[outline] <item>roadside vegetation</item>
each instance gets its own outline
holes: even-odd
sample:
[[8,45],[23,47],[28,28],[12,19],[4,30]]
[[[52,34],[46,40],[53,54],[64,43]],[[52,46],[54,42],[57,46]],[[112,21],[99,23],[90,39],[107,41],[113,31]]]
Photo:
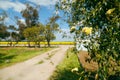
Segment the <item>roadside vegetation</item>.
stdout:
[[[50,80],[82,80],[80,79],[84,80],[96,80],[93,76],[96,74],[93,72],[90,73],[91,75],[92,76],[88,78],[90,79],[88,79],[87,78],[88,77],[83,75],[88,75],[90,74],[86,71],[85,73],[83,70],[84,69],[79,62],[78,59],[77,55],[73,52],[73,48],[69,48],[71,49],[68,49],[66,55],[64,59],[56,68],[56,69],[52,75],[49,79]],[[120,77],[118,76],[111,76],[107,79],[110,80],[120,80]],[[81,77],[87,77],[85,78],[87,79],[82,79]],[[85,55],[80,55],[83,56]],[[86,66],[89,67],[91,66]]]
[[78,74],[77,76],[75,72],[72,72],[72,69],[80,67],[79,66],[79,64],[76,54],[75,55],[72,51],[72,49],[68,49],[67,52],[67,53],[63,61],[57,66],[55,71],[51,77],[50,76],[49,80],[78,80],[79,78]]
[[49,51],[50,50],[54,48],[34,48],[20,47],[3,47],[5,48],[0,48],[0,68],[3,68],[17,63],[20,62],[30,59],[31,59],[31,58],[44,53],[45,52]]
[[[84,75],[80,76],[80,79],[78,80],[91,80],[89,79],[92,75],[94,79],[92,80],[120,80],[120,79],[112,79],[112,78],[117,76],[120,77],[120,37],[120,0],[58,0],[57,4],[56,5],[57,10],[62,11],[63,11],[64,15],[64,18],[69,25],[71,30],[70,31],[70,32],[75,34],[74,39],[76,43],[75,45],[77,46],[81,46],[81,43],[84,43],[84,47],[86,47],[89,55],[91,57],[85,62],[95,61],[98,65],[98,67],[94,72],[95,74],[96,75],[91,74],[93,71],[91,70],[86,70],[86,68],[85,68],[79,73]],[[78,47],[76,47],[76,52],[79,51]],[[89,40],[89,42],[87,41],[82,42],[82,40]]]

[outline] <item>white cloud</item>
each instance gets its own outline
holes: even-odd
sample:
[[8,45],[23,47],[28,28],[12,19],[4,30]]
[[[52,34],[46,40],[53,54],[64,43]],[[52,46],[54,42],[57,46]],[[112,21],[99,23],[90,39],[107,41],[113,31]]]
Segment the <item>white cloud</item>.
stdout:
[[59,0],[27,0],[34,3],[38,5],[45,6],[55,5],[55,3]]
[[68,37],[63,37],[63,34],[57,33],[56,35],[55,33],[56,39],[53,41],[74,41],[74,38],[72,37],[66,36]]
[[19,19],[17,20],[26,25],[25,20],[26,19]]
[[8,26],[11,22],[12,24],[12,20],[8,17],[6,18],[5,18],[4,22],[8,24]]
[[1,0],[0,1],[0,9],[7,10],[10,8],[12,8],[16,11],[19,12],[24,9],[26,8],[25,4],[22,3],[17,1],[13,2],[6,0],[7,1]]
[[16,22],[12,19],[9,17],[7,17],[7,19],[6,17],[4,21],[7,26],[11,25],[15,25],[16,27]]
[[61,13],[59,11],[55,11],[56,16],[57,15]]
[[60,30],[64,31],[62,32],[65,33],[67,37],[73,37],[75,35],[71,33],[70,34],[70,29],[64,29],[64,28]]
[[[73,39],[74,35],[75,34],[71,34],[69,29],[67,29],[63,28],[62,31],[64,32],[60,33],[56,33],[55,36],[56,34],[56,40],[53,41],[74,41],[74,37]],[[63,36],[64,36],[64,37],[63,38]]]

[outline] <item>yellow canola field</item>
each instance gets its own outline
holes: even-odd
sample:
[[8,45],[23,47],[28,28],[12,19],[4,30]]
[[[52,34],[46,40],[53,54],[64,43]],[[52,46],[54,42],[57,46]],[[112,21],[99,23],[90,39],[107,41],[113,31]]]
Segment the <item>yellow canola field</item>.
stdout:
[[[74,45],[74,42],[50,42],[51,45]],[[12,44],[23,45],[27,45],[29,43],[27,42],[21,42],[15,43],[17,42],[12,42]],[[10,42],[0,42],[0,45],[6,45],[10,44]],[[40,42],[41,45],[47,45],[47,42]],[[36,43],[34,42],[30,42],[31,45],[34,45]]]

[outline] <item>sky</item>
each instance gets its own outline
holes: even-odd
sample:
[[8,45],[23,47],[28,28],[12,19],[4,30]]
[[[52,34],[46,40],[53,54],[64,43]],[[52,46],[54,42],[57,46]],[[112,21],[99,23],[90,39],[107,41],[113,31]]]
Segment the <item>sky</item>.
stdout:
[[[40,6],[39,11],[39,22],[44,23],[42,24],[46,24],[46,23],[51,16],[55,15],[56,11],[54,5],[56,4],[57,0],[0,0],[0,12],[5,11],[6,11],[8,16],[5,20],[5,24],[10,25],[16,25],[14,26],[18,27],[16,24],[16,20],[13,18],[16,16],[18,16],[20,20],[24,22],[26,20],[21,16],[20,12],[26,8],[25,3],[29,3],[31,5],[38,5]],[[62,33],[56,33],[56,40],[54,41],[73,41],[73,38],[69,38],[71,37],[71,33],[70,35],[69,30],[68,24],[61,20],[58,20],[57,23],[59,24],[60,28],[61,29],[67,33],[68,37],[66,38],[62,38]],[[63,14],[62,12],[58,12],[58,13],[61,17]]]

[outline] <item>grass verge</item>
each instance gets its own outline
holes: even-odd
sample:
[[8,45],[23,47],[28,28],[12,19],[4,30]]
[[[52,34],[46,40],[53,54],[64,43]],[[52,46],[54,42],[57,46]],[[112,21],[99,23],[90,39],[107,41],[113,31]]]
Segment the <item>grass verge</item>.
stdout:
[[34,48],[20,47],[12,47],[10,48],[0,48],[0,68],[3,68],[14,64],[20,62],[24,61],[36,56],[48,51],[54,48]]
[[[80,77],[80,76],[85,77],[85,75],[82,75],[84,74],[82,73],[87,74],[89,73],[85,72],[86,73],[82,72],[84,71],[82,69],[84,68],[80,67],[76,54],[72,53],[72,51],[70,48],[67,52],[66,56],[62,62],[58,65],[56,69],[52,75],[49,79],[50,80],[81,80]],[[114,76],[110,76],[108,80],[120,80],[120,76],[118,76],[120,75],[116,76],[112,75]],[[95,73],[90,73],[94,76],[90,77],[88,78],[90,79],[83,79],[86,80],[96,80],[94,79]],[[78,75],[77,72],[72,72],[73,69],[76,70],[76,68],[79,68]]]
[[73,68],[78,67],[79,67],[79,63],[77,57],[74,53],[71,53],[71,49],[70,48],[67,52],[66,56],[62,62],[57,66],[57,68],[53,74],[49,79],[50,80],[78,80],[79,78],[79,76],[72,72],[71,71]]

